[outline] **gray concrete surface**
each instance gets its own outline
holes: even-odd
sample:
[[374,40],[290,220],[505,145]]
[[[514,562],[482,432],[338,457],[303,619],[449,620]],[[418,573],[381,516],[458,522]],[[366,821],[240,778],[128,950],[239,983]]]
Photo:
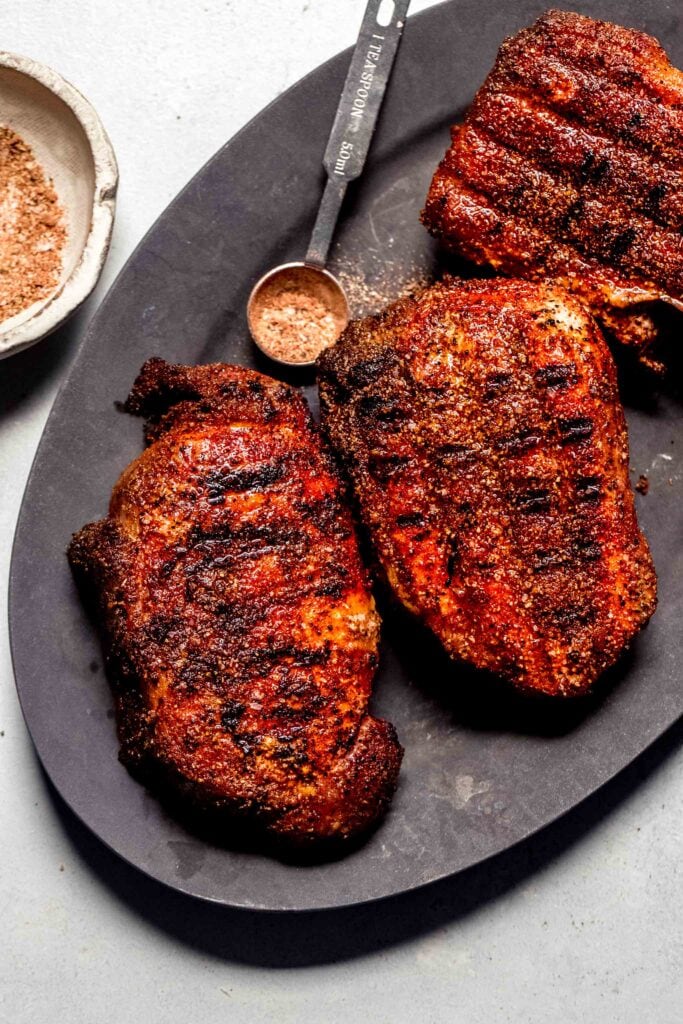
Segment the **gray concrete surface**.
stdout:
[[[546,833],[493,863],[429,891],[376,907],[297,918],[232,913],[185,900],[138,876],[92,838],[53,795],[32,751],[14,692],[6,629],[5,588],[13,529],[31,460],[55,392],[91,313],[145,229],[201,164],[253,114],[303,74],[353,40],[363,7],[362,0],[172,0],[25,0],[4,12],[1,46],[51,64],[90,97],[107,125],[121,165],[121,192],[113,249],[102,282],[86,309],[63,331],[33,350],[0,364],[0,781],[0,1020],[15,1024],[129,1022],[385,1022],[599,1022],[678,1024],[683,1018],[681,844],[683,809],[683,728],[676,728],[617,781]],[[430,5],[416,0],[414,11]]]

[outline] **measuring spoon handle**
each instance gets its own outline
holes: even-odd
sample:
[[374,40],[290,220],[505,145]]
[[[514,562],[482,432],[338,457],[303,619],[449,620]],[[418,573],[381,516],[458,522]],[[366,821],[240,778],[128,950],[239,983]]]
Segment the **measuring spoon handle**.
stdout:
[[328,178],[306,257],[306,262],[324,267],[348,182],[360,176],[367,156],[405,22],[410,0],[369,0],[366,9],[323,159]]

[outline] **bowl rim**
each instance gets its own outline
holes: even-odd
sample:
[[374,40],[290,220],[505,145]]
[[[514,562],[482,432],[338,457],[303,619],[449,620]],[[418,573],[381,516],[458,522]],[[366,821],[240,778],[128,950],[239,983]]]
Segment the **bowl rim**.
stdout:
[[68,276],[55,291],[29,318],[4,332],[0,323],[0,360],[36,343],[60,326],[85,300],[93,290],[101,274],[109,249],[114,220],[118,179],[118,166],[111,142],[95,109],[80,91],[50,67],[28,57],[0,50],[0,68],[7,68],[35,80],[54,94],[69,107],[79,123],[87,139],[92,156],[95,176],[90,227],[79,261]]

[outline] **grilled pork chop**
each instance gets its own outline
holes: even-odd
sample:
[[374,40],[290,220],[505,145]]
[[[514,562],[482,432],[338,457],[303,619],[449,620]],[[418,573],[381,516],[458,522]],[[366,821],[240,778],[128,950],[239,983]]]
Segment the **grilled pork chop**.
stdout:
[[654,612],[657,582],[646,542],[638,527],[629,480],[627,435],[611,355],[594,321],[578,301],[555,285],[500,279],[441,283],[388,308],[382,315],[351,323],[336,346],[318,360],[324,426],[347,468],[382,566],[395,593],[438,636],[451,655],[504,676],[522,690],[562,696],[582,694],[617,657]]
[[108,517],[76,533],[68,552],[73,571],[98,601],[115,695],[122,761],[149,782],[180,794],[194,806],[228,817],[237,815],[294,845],[324,839],[345,839],[372,826],[386,808],[394,789],[402,753],[392,726],[367,714],[371,683],[378,659],[379,623],[336,468],[321,442],[302,396],[292,388],[244,368],[226,365],[184,367],[153,359],[144,366],[126,405],[130,411],[148,417],[148,449],[125,470],[113,491]]
[[463,122],[452,129],[452,144],[434,176],[421,219],[448,249],[510,275],[536,279],[549,276],[585,298],[598,318],[621,342],[635,347],[642,361],[656,369],[662,368],[651,348],[657,332],[652,304],[660,298],[683,310],[683,250],[680,244],[683,221],[683,73],[672,67],[657,40],[643,33],[571,13],[552,10],[502,45],[494,66]]

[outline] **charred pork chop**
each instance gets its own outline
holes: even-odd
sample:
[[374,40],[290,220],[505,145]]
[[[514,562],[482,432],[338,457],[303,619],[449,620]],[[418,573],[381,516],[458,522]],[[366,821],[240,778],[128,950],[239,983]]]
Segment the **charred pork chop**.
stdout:
[[654,301],[662,299],[683,310],[683,73],[672,67],[658,42],[644,33],[571,13],[551,11],[502,45],[494,66],[463,122],[452,129],[452,143],[433,179],[423,214],[424,225],[450,250],[509,275],[535,279],[550,277],[584,297],[597,317],[621,342],[635,347],[644,363],[661,369],[651,347],[657,332],[653,315]]
[[228,820],[236,815],[293,845],[347,838],[370,827],[386,809],[396,782],[402,752],[392,726],[368,714],[368,701],[377,658],[379,623],[337,471],[323,446],[301,395],[295,389],[246,369],[227,365],[184,367],[154,359],[145,364],[128,400],[128,410],[148,418],[146,451],[125,470],[114,489],[107,518],[84,527],[73,539],[68,553],[75,574],[99,606],[116,703],[122,760],[146,780]]
[[602,671],[612,664],[655,610],[656,579],[647,544],[638,527],[629,479],[626,424],[618,396],[612,357],[594,321],[577,300],[557,286],[498,279],[439,284],[388,308],[382,315],[351,323],[336,346],[319,358],[320,390],[324,427],[346,466],[382,566],[395,593],[437,635],[452,656],[504,676],[522,690],[565,696],[585,693]]

